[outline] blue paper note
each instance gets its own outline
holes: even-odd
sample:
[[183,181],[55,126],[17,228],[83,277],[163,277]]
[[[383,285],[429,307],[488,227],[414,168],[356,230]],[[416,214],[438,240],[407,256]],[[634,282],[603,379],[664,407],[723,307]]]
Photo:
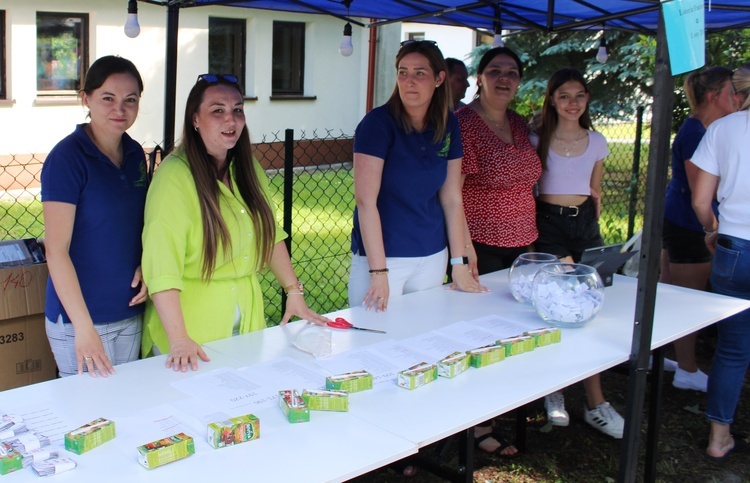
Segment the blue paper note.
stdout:
[[705,65],[705,29],[704,4],[703,0],[670,0],[661,2],[662,9],[664,16],[672,76],[697,69]]

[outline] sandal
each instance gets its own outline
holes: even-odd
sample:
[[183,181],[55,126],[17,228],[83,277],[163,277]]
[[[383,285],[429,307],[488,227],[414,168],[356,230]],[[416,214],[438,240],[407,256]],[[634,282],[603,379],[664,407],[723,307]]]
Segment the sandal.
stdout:
[[[514,447],[513,444],[493,431],[478,437],[474,438],[474,447],[488,454],[491,454],[504,459],[512,459],[518,456],[519,452],[511,454],[504,454],[501,452],[510,447]],[[494,438],[500,445],[493,451],[487,451],[481,448],[480,444],[489,438]]]
[[405,458],[388,465],[388,467],[398,474],[404,477],[410,478],[416,475],[418,471],[418,468],[410,462],[410,458]]
[[708,460],[713,463],[722,463],[726,461],[732,454],[742,454],[747,452],[750,450],[750,446],[741,439],[737,437],[733,434],[734,446],[730,449],[722,456],[712,456],[704,452],[704,457]]

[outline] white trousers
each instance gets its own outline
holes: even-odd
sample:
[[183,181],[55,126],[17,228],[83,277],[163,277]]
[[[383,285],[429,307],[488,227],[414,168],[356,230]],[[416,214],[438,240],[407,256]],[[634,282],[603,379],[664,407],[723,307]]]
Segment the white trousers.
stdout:
[[[386,257],[386,265],[388,269],[389,299],[401,295],[424,290],[442,285],[445,280],[448,257],[448,249],[447,248],[435,254],[424,257]],[[357,306],[362,304],[370,285],[371,277],[369,273],[369,265],[366,256],[352,255],[348,292],[350,306]],[[373,275],[379,277],[384,275]]]

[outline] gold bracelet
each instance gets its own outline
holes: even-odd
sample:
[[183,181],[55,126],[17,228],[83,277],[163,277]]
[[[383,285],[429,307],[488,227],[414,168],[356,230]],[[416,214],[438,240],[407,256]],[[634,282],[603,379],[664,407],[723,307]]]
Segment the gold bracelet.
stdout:
[[294,290],[300,292],[300,294],[304,293],[304,288],[302,283],[298,280],[294,283],[283,287],[285,293],[289,296],[290,292]]

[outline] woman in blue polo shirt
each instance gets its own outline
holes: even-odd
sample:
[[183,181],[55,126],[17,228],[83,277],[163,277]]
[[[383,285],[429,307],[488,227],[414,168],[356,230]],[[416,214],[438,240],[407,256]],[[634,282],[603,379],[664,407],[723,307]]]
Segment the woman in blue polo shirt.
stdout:
[[443,284],[449,245],[455,286],[464,291],[477,292],[486,291],[471,274],[465,260],[466,223],[461,196],[461,169],[462,147],[457,118],[449,111],[451,95],[446,79],[447,65],[440,51],[433,41],[404,41],[396,57],[397,83],[389,100],[384,105],[369,112],[356,128],[354,143],[354,188],[356,204],[352,237],[352,263],[349,284],[349,301],[351,306],[363,304],[367,309],[386,310],[390,297],[435,287]]
[[41,181],[48,267],[50,275],[47,286],[45,311],[47,334],[61,377],[87,371],[92,376],[113,374],[115,365],[135,360],[139,355],[146,288],[140,275],[141,237],[146,191],[148,182],[143,148],[125,133],[137,117],[143,83],[137,68],[128,60],[113,55],[98,59],[89,69],[81,93],[83,105],[89,109],[90,123],[78,125],[73,133],[58,143],[47,156],[42,170]]

